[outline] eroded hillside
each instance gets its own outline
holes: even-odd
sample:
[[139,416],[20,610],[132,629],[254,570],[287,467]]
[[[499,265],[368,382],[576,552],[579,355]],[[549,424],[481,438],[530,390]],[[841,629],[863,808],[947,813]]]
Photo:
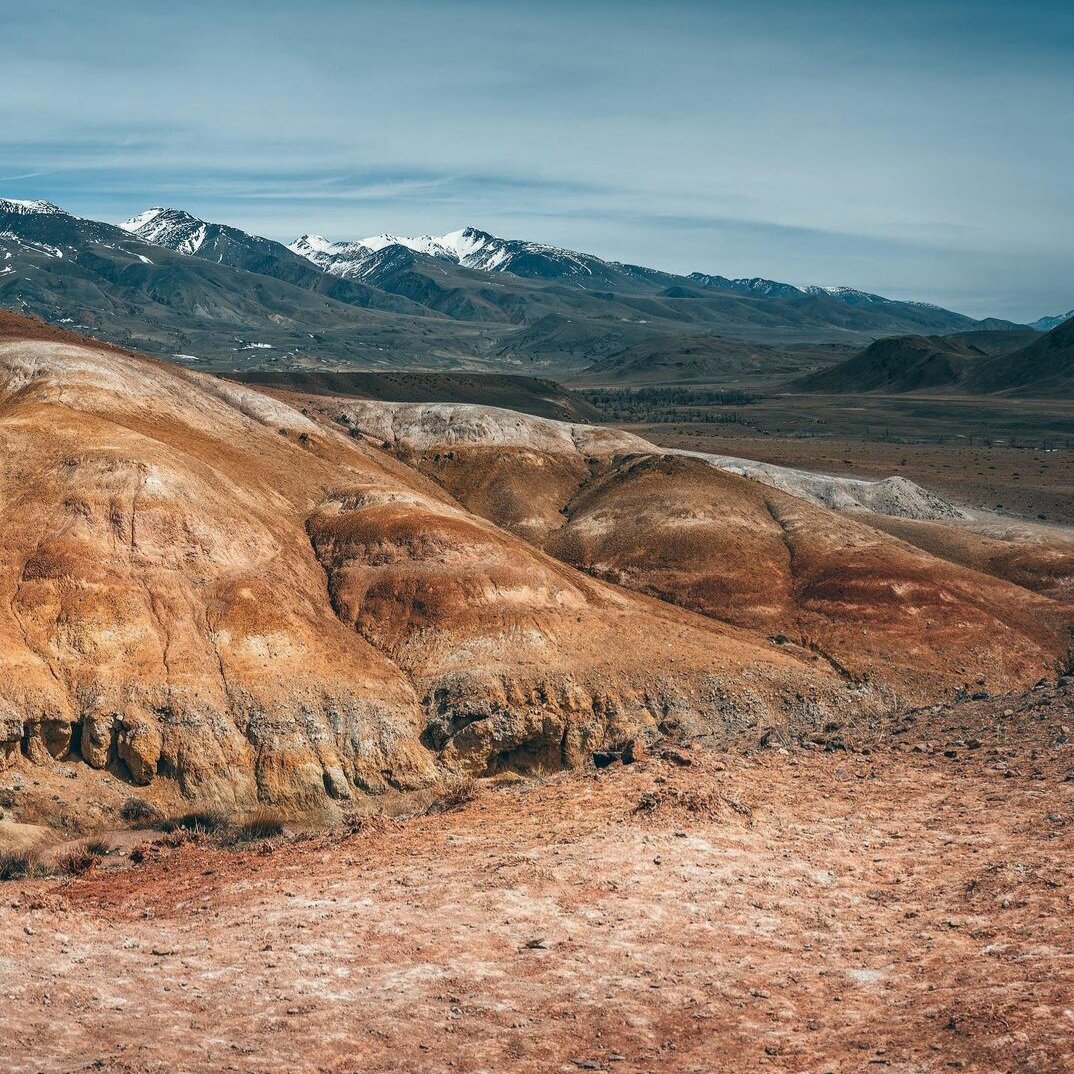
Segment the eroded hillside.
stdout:
[[825,722],[834,711],[875,712],[887,702],[881,690],[848,681],[826,660],[775,645],[757,632],[706,618],[589,577],[461,506],[437,484],[360,438],[319,425],[285,403],[240,386],[113,350],[42,340],[8,340],[0,345],[0,496],[4,504],[0,596],[4,765],[45,765],[71,756],[162,798],[206,798],[246,806],[265,800],[302,808],[326,808],[357,793],[393,793],[429,785],[450,772],[540,771],[579,763],[601,746],[619,746],[659,726],[684,725],[724,734],[737,727]]

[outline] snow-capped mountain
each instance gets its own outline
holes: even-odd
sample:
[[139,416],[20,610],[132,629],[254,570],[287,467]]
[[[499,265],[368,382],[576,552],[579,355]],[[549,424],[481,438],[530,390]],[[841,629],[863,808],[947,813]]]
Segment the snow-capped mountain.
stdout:
[[[334,242],[318,235],[307,234],[292,242],[289,248],[333,275],[366,280],[375,279],[381,263],[375,255],[391,248],[404,248],[419,254],[451,262],[461,267],[487,273],[510,273],[521,277],[567,281],[583,287],[613,290],[631,290],[675,286],[682,278],[657,270],[610,261],[590,255],[535,242],[504,239],[470,226],[444,235],[411,237],[383,234],[350,242]],[[890,307],[897,301],[849,287],[800,286],[763,278],[732,278],[696,272],[686,278],[707,288],[779,299],[798,299],[808,296],[824,296],[854,307]],[[924,310],[940,310],[937,306],[919,302],[897,302],[901,306],[909,306]]]
[[693,272],[687,278],[695,283],[721,291],[731,291],[777,298],[797,298],[806,293],[803,289],[791,284],[758,277],[750,278],[731,278],[698,272]]
[[368,273],[367,263],[374,254],[393,246],[402,247],[423,255],[448,261],[465,268],[488,273],[506,272],[525,277],[549,278],[594,277],[609,269],[619,271],[627,267],[591,256],[540,243],[503,239],[471,226],[439,236],[419,236],[413,237],[384,234],[350,242],[334,242],[317,235],[304,235],[290,244],[290,249],[336,275],[364,278]]
[[930,303],[897,300],[845,286],[823,286],[815,285],[801,286],[759,277],[747,278],[730,278],[695,272],[688,277],[696,283],[717,289],[777,298],[800,298],[804,296],[816,296],[832,298],[851,306],[885,306],[897,301],[902,305],[924,309],[938,310],[942,308]]
[[1042,332],[1048,332],[1069,320],[1074,319],[1074,309],[1066,313],[1053,316],[1045,316],[1030,324],[1030,327]]
[[198,253],[206,241],[210,225],[181,210],[157,206],[147,210],[121,223],[121,228],[147,242],[167,247],[182,253],[192,255]]
[[50,202],[42,200],[31,200],[9,199],[0,198],[0,213],[9,213],[15,215],[33,215],[37,214],[52,215],[69,215],[62,209]]

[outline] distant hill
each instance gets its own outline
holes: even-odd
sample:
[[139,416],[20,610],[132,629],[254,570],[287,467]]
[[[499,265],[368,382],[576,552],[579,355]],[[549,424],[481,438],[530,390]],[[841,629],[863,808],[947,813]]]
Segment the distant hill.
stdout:
[[1074,318],[1074,309],[1063,314],[1042,317],[1028,326],[1042,332],[1050,331],[1066,321]]
[[340,372],[313,370],[260,370],[236,374],[231,378],[241,382],[304,394],[335,396],[393,402],[433,402],[479,404],[501,407],[552,419],[579,422],[591,422],[600,418],[600,411],[584,399],[551,380],[518,375],[421,372]]
[[1001,393],[1018,396],[1074,398],[1074,319],[1067,319],[1045,335],[1016,351],[998,355],[980,363],[971,370],[966,381],[966,387],[971,391],[985,393]]
[[597,383],[684,383],[724,379],[728,377],[761,373],[768,375],[789,374],[832,362],[853,351],[852,344],[808,344],[781,346],[742,342],[711,335],[675,336],[664,340],[648,339],[599,358],[581,373],[578,380]]
[[980,331],[938,336],[908,335],[878,340],[846,360],[792,382],[789,390],[810,393],[901,393],[926,390],[946,390],[962,387],[975,366],[993,356],[1009,353],[1040,337],[1030,329],[1004,331]]

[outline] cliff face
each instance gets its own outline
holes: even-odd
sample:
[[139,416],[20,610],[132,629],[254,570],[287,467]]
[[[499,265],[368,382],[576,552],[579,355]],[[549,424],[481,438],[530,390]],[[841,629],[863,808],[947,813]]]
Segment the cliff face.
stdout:
[[863,713],[881,704],[874,691],[849,686],[822,660],[781,651],[762,637],[594,580],[464,509],[444,489],[372,445],[315,423],[291,406],[255,391],[113,350],[50,339],[6,339],[0,350],[0,767],[74,759],[160,793],[246,805],[262,800],[318,808],[360,793],[427,787],[449,771],[541,770],[578,763],[599,745],[620,744],[660,723],[683,722],[717,731],[740,725],[817,721],[849,706]]

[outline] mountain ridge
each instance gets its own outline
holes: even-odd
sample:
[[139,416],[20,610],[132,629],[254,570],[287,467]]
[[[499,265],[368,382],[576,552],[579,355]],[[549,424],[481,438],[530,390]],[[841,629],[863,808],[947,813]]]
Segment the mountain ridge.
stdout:
[[[864,345],[878,337],[908,332],[934,334],[982,327],[982,322],[923,303],[896,302],[850,289],[800,288],[758,278],[741,282],[712,276],[685,277],[520,240],[505,240],[474,228],[411,239],[386,234],[343,245],[310,235],[291,246],[157,205],[116,226],[74,216],[47,202],[0,201],[0,306],[88,329],[102,338],[187,363],[202,362],[216,369],[337,367],[386,370],[397,368],[530,373],[571,377],[607,354],[634,348],[638,357],[689,350],[693,337],[722,338],[749,347],[839,342]],[[778,354],[772,371],[789,372],[795,367]]]

